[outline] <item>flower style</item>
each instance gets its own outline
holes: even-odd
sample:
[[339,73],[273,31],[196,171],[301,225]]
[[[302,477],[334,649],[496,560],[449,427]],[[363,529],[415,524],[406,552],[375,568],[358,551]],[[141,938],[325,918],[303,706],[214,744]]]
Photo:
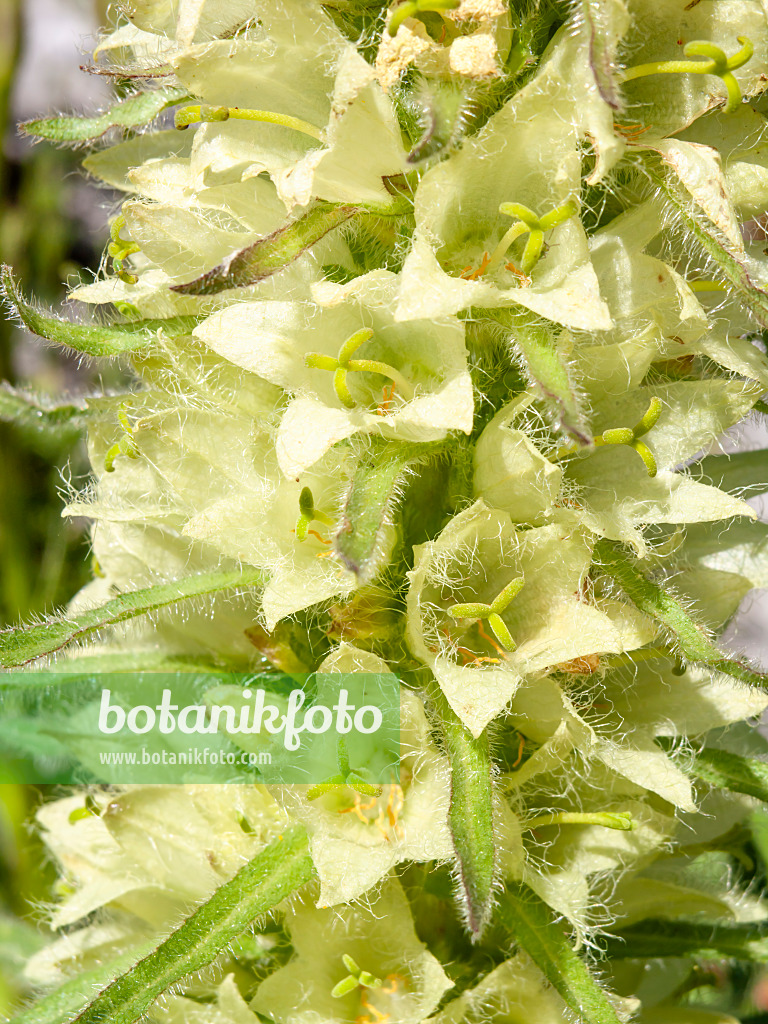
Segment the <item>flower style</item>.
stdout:
[[[744,47],[737,37],[746,37],[750,42],[754,57],[732,71],[739,90],[747,97],[758,95],[766,88],[757,71],[765,59],[768,43],[764,15],[760,5],[746,0],[727,0],[711,11],[695,7],[685,10],[666,3],[652,11],[641,4],[630,4],[633,23],[623,42],[631,56],[631,67],[650,69],[657,62],[678,60],[687,44],[692,46],[702,40],[731,56]],[[626,80],[623,90],[632,107],[632,119],[648,127],[642,141],[670,136],[691,124],[709,111],[722,105],[727,93],[725,87],[706,74],[676,73]]]

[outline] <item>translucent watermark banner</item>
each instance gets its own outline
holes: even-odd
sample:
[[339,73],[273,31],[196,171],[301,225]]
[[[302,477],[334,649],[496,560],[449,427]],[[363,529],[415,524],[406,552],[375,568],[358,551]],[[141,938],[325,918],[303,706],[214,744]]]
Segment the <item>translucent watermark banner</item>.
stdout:
[[400,689],[396,675],[357,673],[317,674],[303,677],[274,674],[14,672],[0,675],[0,782],[47,783],[159,784],[178,783],[249,783],[328,785],[349,783],[375,786],[399,781]]

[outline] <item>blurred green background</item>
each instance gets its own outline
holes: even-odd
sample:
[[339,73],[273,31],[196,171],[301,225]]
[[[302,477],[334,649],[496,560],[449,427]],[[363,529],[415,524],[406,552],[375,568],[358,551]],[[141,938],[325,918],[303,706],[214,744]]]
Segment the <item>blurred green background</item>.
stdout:
[[[80,70],[88,61],[88,39],[107,19],[107,3],[94,0],[0,0],[0,118],[3,128],[0,170],[0,258],[15,268],[28,291],[47,304],[58,306],[65,297],[65,283],[98,268],[106,235],[105,222],[112,195],[96,190],[79,171],[79,153],[21,140],[15,128],[19,121],[40,113],[97,108],[109,88],[103,80]],[[87,524],[62,520],[60,491],[67,480],[82,481],[87,470],[83,440],[69,431],[53,436],[0,421],[0,624],[12,624],[64,605],[90,576]],[[52,898],[55,875],[28,823],[39,801],[51,795],[24,785],[0,785],[0,1017],[28,994],[20,972],[27,957],[45,941],[43,905]],[[17,387],[45,394],[84,394],[118,382],[103,378],[103,371],[47,347],[0,318],[0,377]]]
[[[98,104],[106,89],[104,80],[79,70],[87,61],[80,49],[106,16],[105,4],[79,0],[0,0],[0,117],[4,126],[0,216],[0,251],[4,262],[13,265],[27,289],[47,304],[56,305],[64,298],[64,283],[78,276],[81,267],[96,269],[100,258],[108,194],[93,189],[78,170],[78,152],[25,142],[16,133],[16,122],[33,114]],[[13,623],[62,605],[87,578],[87,540],[83,523],[62,522],[59,492],[69,474],[76,480],[86,471],[81,442],[69,432],[53,437],[0,423],[0,623]],[[87,392],[95,382],[95,369],[35,342],[4,320],[0,329],[0,377],[14,385],[49,394]]]

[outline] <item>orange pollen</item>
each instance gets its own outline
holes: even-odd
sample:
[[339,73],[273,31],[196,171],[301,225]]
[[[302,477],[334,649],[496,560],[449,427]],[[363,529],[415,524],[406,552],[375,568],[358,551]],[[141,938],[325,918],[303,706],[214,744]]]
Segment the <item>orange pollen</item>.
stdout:
[[369,825],[373,822],[363,812],[374,807],[377,803],[377,798],[373,797],[368,803],[363,804],[360,798],[359,794],[355,793],[354,802],[353,806],[347,808],[343,808],[337,811],[339,814],[354,813],[362,823]]
[[308,529],[307,534],[315,537],[322,544],[330,546],[331,542],[320,535],[316,530],[312,529]]
[[613,126],[616,132],[626,139],[628,142],[633,143],[638,139],[652,127],[652,125],[647,125],[635,124],[625,125],[615,122]]
[[460,276],[462,279],[469,280],[475,280],[484,274],[490,262],[490,253],[484,252],[480,266],[476,270],[472,270],[471,265],[464,268]]
[[513,263],[510,262],[505,264],[505,268],[512,273],[519,279],[521,286],[526,287],[530,286],[531,282],[531,278],[522,271],[516,267]]
[[519,766],[522,760],[524,750],[525,742],[525,737],[521,734],[519,734],[519,743],[517,756],[515,760],[512,765],[513,769]]
[[388,412],[394,396],[395,390],[394,381],[391,385],[383,387],[382,394],[382,401],[377,408],[377,414],[382,415],[386,415]]
[[370,1003],[367,997],[367,991],[363,988],[360,995],[360,1005],[367,1010],[373,1016],[369,1017],[358,1017],[356,1021],[363,1022],[371,1021],[380,1024],[389,1019],[390,1015],[383,1013]]

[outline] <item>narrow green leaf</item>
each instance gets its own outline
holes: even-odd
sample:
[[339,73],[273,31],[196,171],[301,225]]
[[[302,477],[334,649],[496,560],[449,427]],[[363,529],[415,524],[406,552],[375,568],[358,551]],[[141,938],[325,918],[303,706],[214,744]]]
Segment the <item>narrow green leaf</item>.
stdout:
[[25,665],[38,658],[57,652],[69,644],[106,628],[192,598],[211,595],[225,591],[256,586],[264,580],[262,570],[248,569],[243,571],[212,572],[187,577],[180,580],[122,594],[101,606],[71,618],[53,619],[36,625],[16,627],[0,632],[0,668],[13,668]]
[[661,167],[659,161],[646,159],[642,166],[653,183],[659,188],[680,219],[685,228],[717,267],[718,271],[763,327],[768,327],[768,293],[753,281],[745,264],[728,249],[725,241],[709,221],[705,221],[697,216],[693,202]]
[[645,576],[632,562],[619,545],[602,539],[595,545],[594,554],[600,568],[620,586],[637,608],[666,627],[672,635],[677,650],[686,660],[704,665],[753,685],[764,687],[768,686],[768,677],[755,671],[745,664],[728,658],[711,640],[702,625],[695,621],[679,600],[657,583]]
[[[711,786],[749,795],[768,803],[768,763],[752,758],[748,758],[728,751],[712,748],[705,748],[695,754],[692,760],[686,766],[688,771]],[[672,747],[672,741],[660,738],[656,741],[667,748]]]
[[76,144],[88,142],[99,138],[112,128],[133,129],[145,126],[155,119],[164,109],[189,98],[187,90],[176,87],[163,87],[158,89],[134,95],[120,101],[101,114],[90,117],[51,117],[33,120],[20,124],[20,130],[23,134],[65,144]]
[[465,921],[474,939],[479,939],[490,918],[497,870],[493,823],[492,765],[487,731],[474,739],[452,710],[438,684],[430,678],[426,688],[431,713],[451,766],[451,798],[449,821],[458,864],[459,900]]
[[508,887],[500,899],[497,912],[499,919],[560,995],[579,1020],[591,1024],[619,1024],[619,1018],[606,995],[591,975],[586,965],[573,949],[561,925],[556,919],[552,911],[535,893],[522,883],[516,883]]
[[312,878],[313,868],[306,831],[300,827],[290,829],[271,843],[241,869],[230,881],[225,883],[155,950],[124,973],[105,989],[77,1016],[63,1018],[58,1024],[122,1024],[133,1024],[143,1016],[158,997],[189,974],[210,964],[257,916],[270,910]]
[[381,562],[383,535],[393,508],[401,495],[401,483],[408,468],[436,451],[436,446],[405,443],[387,443],[374,440],[357,465],[345,500],[341,526],[334,538],[334,549],[345,565],[363,581],[371,579]]
[[0,291],[13,312],[30,332],[47,340],[84,354],[95,357],[108,357],[149,348],[156,342],[157,333],[162,332],[170,336],[180,336],[191,332],[198,320],[193,317],[177,317],[165,320],[144,320],[122,325],[82,325],[57,317],[50,311],[42,311],[25,298],[11,268],[4,264],[0,269]]
[[405,197],[393,200],[390,205],[378,207],[319,202],[305,215],[246,248],[229,256],[219,265],[200,277],[186,284],[172,286],[171,290],[181,294],[200,296],[217,294],[225,290],[253,285],[287,267],[331,231],[339,227],[354,217],[383,217],[402,216],[412,209],[412,202]]
[[115,960],[79,974],[66,982],[60,987],[12,1017],[8,1024],[61,1024],[65,1021],[70,1021],[75,1013],[84,1008],[95,990],[106,984],[133,965],[141,951],[133,950]]
[[10,422],[23,427],[60,432],[65,429],[74,433],[85,426],[89,415],[87,408],[73,403],[64,403],[56,405],[41,401],[36,395],[16,389],[4,381],[0,385],[0,421]]
[[180,294],[200,296],[213,295],[228,289],[244,287],[258,283],[288,266],[328,233],[343,224],[359,212],[360,208],[352,205],[333,205],[326,203],[320,203],[296,221],[281,228],[250,246],[230,256],[222,263],[198,278],[186,284],[172,286],[171,290]]
[[552,418],[566,434],[584,445],[592,440],[587,429],[581,398],[572,379],[570,368],[564,354],[558,347],[555,326],[536,319],[530,313],[501,308],[494,310],[484,310],[484,315],[491,317],[510,330],[509,341],[512,350],[522,358],[524,369],[531,383],[539,392],[551,410]]
[[768,962],[768,926],[764,923],[737,923],[703,922],[656,919],[646,919],[621,931],[606,941],[606,951],[609,959],[681,957],[719,960],[725,958],[758,963]]

